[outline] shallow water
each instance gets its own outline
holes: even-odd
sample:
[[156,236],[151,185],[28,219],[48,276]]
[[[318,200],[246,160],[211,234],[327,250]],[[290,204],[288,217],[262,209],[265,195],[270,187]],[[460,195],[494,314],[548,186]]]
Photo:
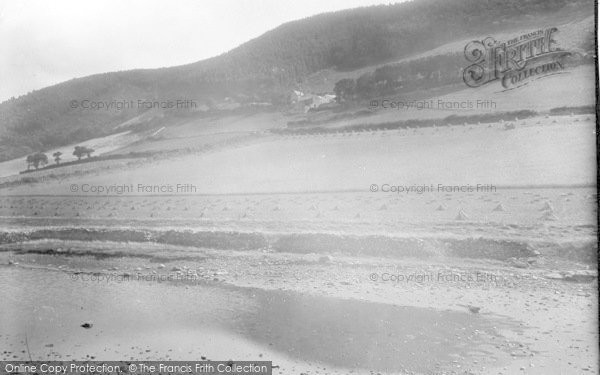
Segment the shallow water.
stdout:
[[[288,292],[240,288],[209,283],[163,283],[136,281],[121,282],[111,281],[92,282],[72,281],[73,274],[57,271],[27,269],[13,266],[0,268],[0,346],[6,348],[7,353],[0,353],[2,359],[27,359],[25,336],[33,359],[84,359],[89,356],[99,360],[132,359],[199,359],[204,356],[214,360],[236,359],[285,361],[317,363],[336,368],[365,369],[396,372],[405,370],[429,372],[454,360],[491,356],[497,351],[492,344],[501,339],[493,326],[502,326],[502,322],[481,315],[311,296]],[[84,329],[79,326],[85,322],[93,322],[92,329]]]

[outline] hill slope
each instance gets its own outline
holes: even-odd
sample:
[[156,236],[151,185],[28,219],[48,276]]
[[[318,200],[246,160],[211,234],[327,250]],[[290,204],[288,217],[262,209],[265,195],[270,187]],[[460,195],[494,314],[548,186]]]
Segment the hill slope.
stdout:
[[[444,44],[472,36],[521,28],[534,19],[567,19],[588,14],[593,8],[593,0],[531,0],[522,2],[498,0],[420,0],[400,4],[362,8],[320,15],[285,24],[220,56],[183,66],[169,68],[106,73],[67,81],[0,104],[0,161],[22,156],[34,151],[42,150],[113,133],[116,126],[147,111],[138,101],[194,101],[193,107],[162,109],[161,119],[194,116],[207,109],[220,110],[226,102],[243,105],[260,102],[280,107],[286,103],[290,89],[300,87],[310,75],[323,70],[346,71],[397,60],[430,50]],[[114,103],[112,109],[96,110],[80,107],[83,101]],[[131,101],[134,105],[119,109],[115,105]]]

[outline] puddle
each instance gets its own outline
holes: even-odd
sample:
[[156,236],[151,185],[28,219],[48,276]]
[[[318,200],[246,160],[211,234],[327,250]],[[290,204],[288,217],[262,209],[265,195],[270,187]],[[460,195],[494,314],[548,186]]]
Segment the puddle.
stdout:
[[[499,324],[481,315],[312,296],[295,293],[205,284],[187,285],[131,281],[73,282],[68,273],[10,267],[0,267],[0,347],[8,348],[7,353],[0,353],[0,359],[28,359],[23,342],[26,335],[34,359],[86,359],[86,355],[98,359],[173,359],[198,360],[202,357],[218,360],[235,359],[290,360],[302,363],[315,363],[336,368],[363,369],[385,372],[413,371],[430,373],[442,367],[490,356],[496,351],[493,342],[502,340],[492,326]],[[84,329],[79,326],[85,322],[93,322],[92,329]]]

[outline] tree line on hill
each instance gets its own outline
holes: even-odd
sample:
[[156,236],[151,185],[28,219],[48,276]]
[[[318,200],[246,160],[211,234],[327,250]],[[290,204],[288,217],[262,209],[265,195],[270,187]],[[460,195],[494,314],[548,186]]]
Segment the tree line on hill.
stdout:
[[[450,53],[443,55],[438,55],[397,63],[384,65],[371,72],[364,73],[356,79],[346,78],[337,81],[334,87],[336,99],[339,103],[351,101],[357,101],[419,90],[425,90],[441,86],[463,83],[463,70],[466,64],[463,53]],[[595,56],[591,50],[584,53],[575,53],[563,60],[564,66],[570,68],[584,64],[594,64]]]
[[[36,152],[36,153],[28,155],[25,160],[27,164],[27,170],[30,170],[33,166],[36,170],[47,165],[49,161],[48,157],[45,153],[41,152]],[[83,156],[87,156],[87,158],[90,158],[92,153],[96,151],[94,149],[83,146],[75,146],[73,153],[78,159],[79,162]],[[52,154],[56,165],[59,165],[62,159],[63,152],[58,151]]]

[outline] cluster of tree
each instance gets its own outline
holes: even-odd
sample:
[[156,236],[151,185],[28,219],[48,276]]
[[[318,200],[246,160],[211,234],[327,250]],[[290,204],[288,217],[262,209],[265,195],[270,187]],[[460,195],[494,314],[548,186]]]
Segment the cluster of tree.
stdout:
[[78,160],[81,160],[82,156],[87,155],[88,158],[92,156],[91,155],[95,150],[92,149],[84,146],[76,146],[72,154],[78,158]]
[[35,153],[27,156],[26,161],[28,170],[33,166],[37,170],[40,166],[44,166],[49,163],[48,162],[48,158],[46,154],[39,152]]
[[[37,153],[31,154],[26,157],[27,169],[30,170],[32,166],[36,169],[38,169],[47,165],[49,161],[48,157],[45,153],[39,152],[35,152]],[[75,156],[80,160],[85,154],[89,159],[92,153],[96,150],[83,146],[77,146],[74,148],[73,155]],[[58,151],[52,155],[57,166],[61,161],[62,152]]]
[[462,53],[439,55],[392,64],[385,65],[362,75],[358,79],[346,78],[336,82],[334,89],[338,102],[351,101],[390,95],[420,89],[427,89],[444,85],[460,83],[462,79],[462,70],[465,65],[465,59]]
[[[436,55],[404,62],[385,65],[362,75],[358,79],[346,78],[337,81],[334,88],[337,102],[354,101],[392,95],[419,89],[424,90],[436,87],[463,83],[463,71],[467,63],[462,53],[450,53],[442,55]],[[583,64],[593,63],[593,59],[590,59],[591,54],[576,53],[562,60],[565,66],[572,67]]]
[[[476,35],[492,35],[502,31],[518,29],[530,22],[530,17],[553,17],[554,22],[572,19],[574,12],[593,12],[593,3],[588,0],[420,0],[396,4],[368,7],[320,15],[285,24],[222,55],[192,64],[177,67],[107,73],[67,81],[0,104],[0,161],[22,156],[40,149],[58,147],[111,133],[117,125],[133,118],[147,110],[136,105],[119,110],[93,110],[82,108],[82,100],[98,101],[131,100],[169,101],[191,99],[202,105],[231,98],[241,103],[264,102],[282,105],[290,89],[304,83],[311,74],[326,69],[349,70],[387,62],[429,50],[442,44]],[[409,84],[409,79],[400,80],[393,67],[389,73],[382,71],[355,83],[357,93],[373,90],[384,92]],[[164,111],[170,116],[175,116],[187,110],[179,108]],[[342,86],[337,89],[350,93],[354,89]],[[409,72],[398,73],[403,78],[412,76]],[[585,43],[593,46],[593,37]]]

